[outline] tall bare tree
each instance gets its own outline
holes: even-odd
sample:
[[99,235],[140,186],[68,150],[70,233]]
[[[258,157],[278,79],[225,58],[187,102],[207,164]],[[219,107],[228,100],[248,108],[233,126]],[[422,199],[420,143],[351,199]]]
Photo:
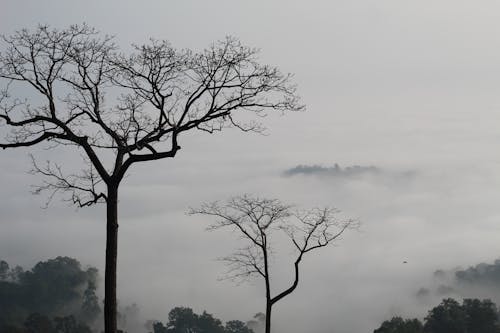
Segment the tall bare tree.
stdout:
[[[266,199],[246,195],[231,198],[225,203],[216,202],[204,204],[199,208],[190,209],[190,214],[201,214],[215,217],[216,221],[207,229],[212,230],[228,228],[233,230],[242,237],[246,245],[229,256],[220,259],[228,265],[227,278],[234,280],[245,280],[256,277],[264,280],[266,301],[266,314],[265,333],[271,333],[271,318],[273,305],[293,292],[298,287],[300,266],[305,255],[311,252],[327,246],[333,243],[348,229],[358,227],[358,222],[351,219],[343,220],[336,218],[338,210],[332,208],[314,209],[304,211],[296,210],[291,206],[283,203],[276,199]],[[297,252],[293,261],[294,273],[292,284],[278,292],[274,293],[271,285],[272,279],[272,273],[270,267],[270,261],[272,254],[272,234],[279,231],[284,232]]]
[[85,158],[84,168],[77,174],[65,174],[60,166],[51,161],[41,166],[34,162],[34,171],[48,177],[36,192],[50,191],[50,197],[58,191],[76,205],[83,207],[102,202],[106,204],[105,325],[105,333],[116,333],[116,275],[118,232],[118,209],[119,185],[132,164],[175,157],[179,150],[181,133],[198,130],[213,133],[228,127],[235,127],[245,132],[262,130],[259,122],[238,120],[237,113],[260,115],[267,110],[288,111],[301,110],[295,87],[290,82],[290,76],[273,67],[261,64],[256,60],[257,50],[242,45],[232,37],[214,44],[200,52],[174,49],[167,41],[152,41],[148,44],[135,47],[131,55],[121,54],[112,37],[102,35],[87,25],[74,26],[62,30],[41,26],[33,30],[21,30],[10,36],[3,36],[4,50],[0,55],[0,78],[5,82],[0,97],[0,124],[9,130],[0,148],[28,147],[45,143],[45,147],[71,146]]

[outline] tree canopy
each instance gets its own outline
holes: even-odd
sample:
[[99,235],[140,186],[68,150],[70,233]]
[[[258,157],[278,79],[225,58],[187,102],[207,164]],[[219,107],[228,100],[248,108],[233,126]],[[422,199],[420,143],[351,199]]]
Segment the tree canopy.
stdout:
[[25,271],[19,266],[12,268],[3,260],[1,265],[3,273],[0,277],[0,320],[0,326],[11,325],[16,325],[24,322],[28,315],[35,313],[41,316],[72,315],[91,324],[97,317],[101,311],[96,292],[98,269],[91,267],[82,270],[81,264],[75,259],[67,257],[57,257],[57,258],[37,263],[32,269]]
[[374,330],[374,333],[421,333],[423,329],[422,323],[417,319],[404,319],[400,317],[394,317],[390,320],[384,321],[379,329]]
[[185,307],[176,307],[171,310],[168,315],[168,320],[166,324],[159,322],[155,322],[153,325],[153,333],[183,333],[187,332],[194,333],[253,333],[253,331],[244,323],[238,320],[232,320],[223,325],[222,321],[216,318],[211,314],[205,311],[201,314],[196,314],[191,308]]
[[440,304],[430,310],[425,318],[423,323],[417,319],[403,319],[400,317],[394,317],[390,320],[384,321],[380,327],[373,332],[376,333],[500,333],[500,320],[496,305],[490,300],[468,299],[464,299],[462,304],[453,299],[449,298],[443,300]]

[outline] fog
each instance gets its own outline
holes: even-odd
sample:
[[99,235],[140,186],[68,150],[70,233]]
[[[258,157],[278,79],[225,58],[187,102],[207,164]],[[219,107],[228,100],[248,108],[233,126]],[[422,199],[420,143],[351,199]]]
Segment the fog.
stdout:
[[[464,285],[455,281],[454,272],[484,262],[492,264],[500,255],[500,210],[498,205],[500,184],[500,99],[500,48],[498,44],[500,4],[494,1],[471,2],[446,0],[435,2],[382,0],[374,1],[243,1],[151,1],[146,4],[130,1],[45,2],[4,0],[0,14],[0,31],[5,34],[43,22],[62,29],[71,24],[85,22],[115,37],[121,45],[146,42],[150,37],[170,40],[175,47],[201,49],[228,34],[240,38],[244,44],[260,48],[260,60],[293,74],[307,111],[282,115],[270,114],[261,120],[267,128],[266,135],[242,133],[233,128],[216,135],[199,132],[181,138],[182,149],[175,159],[134,166],[122,185],[119,208],[118,296],[122,305],[138,303],[141,319],[165,320],[171,307],[185,305],[199,312],[205,310],[224,320],[248,320],[264,309],[264,291],[260,282],[239,285],[218,279],[226,269],[216,258],[229,254],[239,243],[233,233],[204,231],[211,221],[208,217],[185,215],[189,207],[247,192],[278,199],[304,208],[330,206],[340,209],[342,216],[354,218],[362,222],[359,231],[350,230],[337,244],[305,258],[299,289],[274,307],[273,324],[276,332],[328,332],[349,333],[370,332],[391,316],[421,317],[445,295],[435,292],[441,284],[454,288],[449,296],[464,297],[489,296],[499,301],[498,287]],[[30,168],[30,152],[42,161],[50,157],[64,166],[78,167],[78,155],[70,151],[55,152],[23,149],[0,152],[0,259],[27,267],[38,261],[64,254],[104,271],[105,215],[102,205],[79,210],[55,198],[47,210],[42,208],[47,197],[30,195],[30,185],[40,183],[43,179],[26,173]],[[282,250],[275,262],[276,290],[291,282],[288,251]],[[432,274],[438,269],[446,273],[441,281]],[[417,296],[421,288],[429,289],[425,297]]]

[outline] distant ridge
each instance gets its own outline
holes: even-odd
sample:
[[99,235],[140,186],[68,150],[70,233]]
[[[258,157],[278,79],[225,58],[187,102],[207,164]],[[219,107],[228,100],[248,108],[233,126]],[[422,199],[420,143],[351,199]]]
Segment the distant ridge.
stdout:
[[339,166],[336,162],[333,167],[327,167],[319,165],[298,165],[292,168],[285,170],[283,173],[284,176],[307,175],[317,175],[337,177],[352,177],[365,174],[380,174],[382,170],[374,166],[364,166],[356,165],[344,167]]

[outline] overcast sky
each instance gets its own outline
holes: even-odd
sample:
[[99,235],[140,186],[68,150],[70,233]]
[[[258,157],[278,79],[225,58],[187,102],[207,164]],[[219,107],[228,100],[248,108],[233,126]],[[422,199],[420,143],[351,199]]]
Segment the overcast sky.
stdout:
[[[260,60],[293,74],[307,112],[270,116],[263,120],[270,135],[264,136],[231,130],[215,135],[201,133],[181,139],[182,150],[175,159],[134,167],[121,189],[118,294],[122,304],[137,302],[144,317],[165,320],[170,307],[178,305],[192,306],[197,312],[204,309],[225,320],[236,319],[246,320],[264,309],[263,289],[259,283],[238,286],[217,280],[225,268],[214,259],[234,249],[234,233],[206,233],[207,218],[185,216],[187,207],[241,193],[274,197],[305,207],[331,205],[362,222],[362,230],[346,235],[337,245],[306,259],[299,289],[277,306],[273,316],[276,332],[360,333],[370,332],[391,315],[421,316],[440,299],[418,300],[414,294],[437,270],[494,261],[500,254],[500,3],[492,0],[471,1],[451,0],[427,1],[394,0],[304,1],[287,0],[213,1],[41,1],[1,0],[0,32],[7,35],[19,29],[45,22],[60,29],[82,21],[116,37],[120,46],[146,42],[149,38],[168,39],[175,47],[199,50],[228,35],[240,38],[245,45],[261,48]],[[30,184],[40,183],[40,178],[26,174],[30,167],[29,152],[43,160],[49,155],[45,150],[0,151],[0,258],[27,268],[38,261],[61,255],[73,256],[85,264],[96,266],[103,272],[105,230],[103,206],[79,210],[56,201],[44,211],[44,197],[30,195]],[[337,163],[341,166],[375,166],[383,172],[358,174],[353,176],[309,173],[283,177],[283,171],[301,164],[330,167]],[[287,284],[286,268],[279,265],[277,285]],[[70,153],[56,155],[62,165],[75,159]]]

